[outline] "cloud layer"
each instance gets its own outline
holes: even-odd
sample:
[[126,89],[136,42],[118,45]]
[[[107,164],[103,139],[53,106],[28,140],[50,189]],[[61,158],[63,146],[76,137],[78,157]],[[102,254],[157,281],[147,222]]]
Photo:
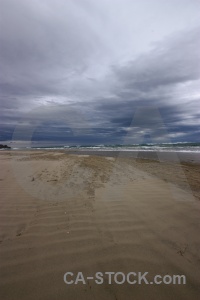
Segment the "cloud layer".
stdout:
[[32,0],[28,1],[0,0],[0,7],[0,104],[1,108],[0,119],[0,141],[11,141],[14,130],[20,126],[24,128],[21,132],[20,140],[26,140],[26,129],[35,127],[32,140],[42,142],[73,144],[138,142],[142,136],[155,135],[155,130],[150,119],[162,128],[156,135],[157,141],[199,141],[199,130],[200,67],[200,2],[195,0],[173,1],[143,0],[141,4],[130,0],[103,1],[81,0],[74,1]]

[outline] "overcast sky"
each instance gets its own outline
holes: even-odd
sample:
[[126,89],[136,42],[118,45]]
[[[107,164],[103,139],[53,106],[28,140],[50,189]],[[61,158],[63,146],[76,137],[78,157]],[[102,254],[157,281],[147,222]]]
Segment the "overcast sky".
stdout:
[[146,139],[160,142],[179,141],[199,141],[200,123],[200,0],[194,0],[45,0],[0,0],[0,140],[10,142],[15,129],[17,139],[24,141],[31,138],[33,142],[65,144],[95,144],[136,143]]

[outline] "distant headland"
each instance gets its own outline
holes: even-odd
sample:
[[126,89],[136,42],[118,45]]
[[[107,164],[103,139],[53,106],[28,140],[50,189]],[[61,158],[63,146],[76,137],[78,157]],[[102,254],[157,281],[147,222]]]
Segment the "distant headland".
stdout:
[[12,148],[6,145],[0,144],[0,149],[10,149]]

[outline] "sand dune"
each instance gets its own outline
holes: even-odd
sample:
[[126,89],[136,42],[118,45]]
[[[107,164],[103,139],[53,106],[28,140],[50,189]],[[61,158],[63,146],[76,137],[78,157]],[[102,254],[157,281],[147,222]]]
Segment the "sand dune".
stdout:
[[[200,240],[199,236],[200,228],[200,203],[192,194],[178,185],[169,184],[168,180],[157,177],[138,165],[122,159],[66,154],[59,152],[2,152],[0,156],[1,166],[0,180],[1,192],[0,235],[0,275],[1,279],[0,288],[1,299],[7,300],[16,299],[136,299],[198,299],[200,288]],[[86,284],[66,285],[63,280],[63,275],[68,271],[76,273],[80,270],[86,276],[94,276],[95,272],[149,272],[150,279],[157,274],[180,274],[186,275],[187,285],[151,285],[109,284],[106,275],[101,286],[91,280],[87,280]]]

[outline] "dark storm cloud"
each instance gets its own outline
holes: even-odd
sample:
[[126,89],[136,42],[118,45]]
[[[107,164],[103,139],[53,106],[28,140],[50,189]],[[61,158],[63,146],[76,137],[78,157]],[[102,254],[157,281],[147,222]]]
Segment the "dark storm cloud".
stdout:
[[[200,29],[196,29],[186,32],[182,32],[163,43],[158,44],[152,51],[146,54],[142,55],[137,59],[122,67],[118,66],[113,67],[114,73],[119,81],[119,85],[115,90],[117,98],[109,101],[101,101],[99,107],[101,112],[104,116],[109,113],[111,123],[118,127],[129,127],[134,117],[134,113],[141,107],[153,107],[160,111],[160,117],[168,130],[173,133],[177,132],[177,137],[182,130],[184,138],[189,139],[196,133],[196,137],[198,137],[199,131],[199,113],[197,113],[198,105],[200,98],[199,94],[195,101],[193,98],[193,92],[189,87],[194,83],[199,85],[200,73],[200,58],[199,54],[200,42]],[[141,126],[149,118],[146,113],[141,120]],[[182,95],[179,93],[183,87]],[[189,120],[193,120],[192,125]],[[184,94],[184,86],[186,87]],[[198,88],[195,92],[200,90]],[[180,122],[181,125],[177,126]]]
[[[123,142],[125,136],[132,131],[135,136],[148,131],[149,122],[147,113],[142,114],[139,126],[134,125],[134,117],[141,108],[150,107],[159,112],[159,119],[171,138],[181,140],[198,140],[200,122],[198,105],[200,98],[200,58],[199,54],[200,44],[200,32],[196,2],[184,0],[187,5],[187,10],[176,1],[169,1],[169,6],[161,5],[159,1],[145,1],[141,5],[128,0],[122,1],[106,1],[96,2],[88,0],[80,1],[61,1],[45,0],[40,1],[12,0],[1,0],[0,5],[0,104],[1,108],[0,117],[0,137],[1,141],[12,139],[12,133],[19,124],[25,128],[36,126],[35,140],[67,141],[85,143],[98,143]],[[157,22],[147,12],[154,8],[158,10],[163,21]],[[152,21],[147,29],[147,20]],[[170,13],[170,22],[166,12]],[[150,34],[149,27],[154,29]],[[112,13],[115,6],[115,14]]]

